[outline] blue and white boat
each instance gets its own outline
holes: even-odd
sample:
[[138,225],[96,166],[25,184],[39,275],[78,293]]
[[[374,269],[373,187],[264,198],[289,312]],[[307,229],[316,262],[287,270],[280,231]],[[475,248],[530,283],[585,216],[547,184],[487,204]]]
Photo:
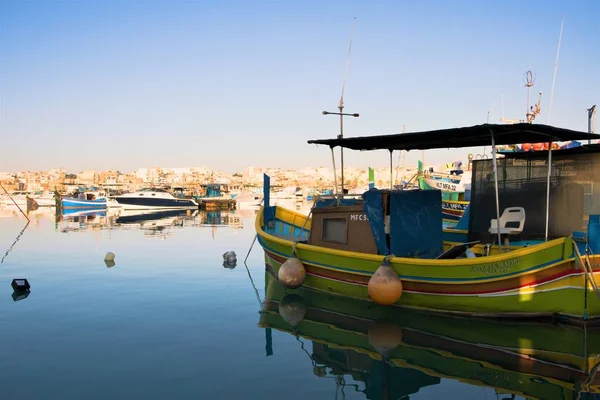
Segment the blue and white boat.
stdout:
[[192,199],[180,197],[176,197],[165,189],[147,188],[139,191],[116,196],[114,198],[124,210],[160,209],[198,209],[199,207],[198,203]]
[[61,197],[61,205],[63,210],[82,209],[107,209],[107,199],[106,197],[94,192],[82,192],[74,195],[74,197]]

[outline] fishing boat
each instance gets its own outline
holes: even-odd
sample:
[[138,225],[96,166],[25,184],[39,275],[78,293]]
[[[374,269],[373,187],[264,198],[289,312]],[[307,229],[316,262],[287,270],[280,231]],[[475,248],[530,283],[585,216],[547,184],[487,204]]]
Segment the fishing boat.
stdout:
[[[303,286],[332,294],[390,305],[460,315],[515,318],[557,318],[572,322],[592,320],[600,321],[600,145],[591,145],[562,151],[553,158],[553,151],[522,153],[518,156],[477,160],[473,162],[471,202],[468,211],[455,229],[442,230],[441,192],[434,190],[370,190],[357,198],[347,198],[339,194],[334,198],[315,203],[308,217],[270,204],[267,196],[255,222],[258,240],[264,250],[266,265],[276,273],[282,283],[290,287]],[[486,124],[469,127],[393,135],[315,140],[310,143],[356,150],[390,150],[402,150],[473,147],[492,144],[493,155],[497,144],[598,139],[599,135],[535,124],[495,125]],[[265,188],[270,180],[265,176]]]
[[198,203],[193,199],[184,198],[175,196],[167,190],[158,188],[145,188],[138,191],[113,197],[124,210],[162,209],[198,209]]
[[84,192],[78,192],[72,195],[72,197],[57,195],[57,198],[60,203],[61,210],[84,209],[106,209],[108,203],[104,193],[82,191]]
[[356,300],[337,297],[305,288],[287,289],[280,285],[271,270],[265,272],[265,297],[261,304],[258,327],[265,329],[267,355],[278,357],[273,330],[293,335],[298,342],[298,353],[306,354],[316,376],[329,379],[339,392],[346,384],[372,399],[400,399],[416,393],[427,387],[440,384],[443,379],[477,387],[493,389],[504,398],[523,397],[545,399],[590,399],[600,395],[600,326],[573,326],[532,321],[511,321],[464,318],[379,306]]
[[463,171],[461,163],[455,163],[444,173],[424,170],[422,163],[419,160],[418,167],[417,181],[420,189],[425,190],[437,190],[441,191],[442,197],[442,210],[444,227],[454,227],[463,215],[469,203],[470,196],[471,174],[471,170]]

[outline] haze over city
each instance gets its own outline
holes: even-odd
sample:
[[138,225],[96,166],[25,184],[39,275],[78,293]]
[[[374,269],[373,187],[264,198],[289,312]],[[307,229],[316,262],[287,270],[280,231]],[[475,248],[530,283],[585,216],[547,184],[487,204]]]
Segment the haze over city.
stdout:
[[[204,166],[232,173],[251,165],[292,168],[332,165],[328,149],[305,144],[310,139],[333,137],[339,133],[339,118],[320,114],[323,110],[336,111],[342,87],[353,20],[357,17],[345,93],[345,112],[360,113],[360,117],[345,120],[345,136],[360,136],[410,131],[500,122],[500,118],[524,118],[526,107],[523,74],[530,68],[535,74],[534,101],[542,90],[542,111],[536,122],[586,131],[586,109],[600,101],[600,2],[584,1],[477,2],[223,2],[42,2],[2,2],[0,6],[1,44],[0,95],[0,171],[41,170],[60,167],[70,171],[110,169],[128,171],[141,167]],[[359,168],[388,165],[386,152],[346,152],[346,165]],[[426,152],[426,158],[440,163],[463,159],[484,149]],[[550,113],[551,93],[561,22],[565,19],[554,93]],[[411,152],[406,159],[409,164],[421,157],[420,152]]]

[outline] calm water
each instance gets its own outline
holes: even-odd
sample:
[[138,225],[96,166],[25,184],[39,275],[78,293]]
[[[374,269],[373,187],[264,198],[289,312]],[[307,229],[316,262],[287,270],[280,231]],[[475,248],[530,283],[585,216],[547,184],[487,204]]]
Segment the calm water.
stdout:
[[[535,360],[518,355],[518,345],[530,344],[544,334],[532,330],[532,339],[516,326],[511,338],[510,327],[481,325],[463,328],[419,316],[391,315],[388,310],[369,308],[305,291],[285,291],[265,273],[262,249],[256,244],[245,267],[243,261],[254,238],[254,210],[206,214],[196,213],[140,221],[140,216],[55,217],[50,210],[30,213],[31,222],[19,237],[26,221],[15,209],[0,208],[0,253],[4,258],[0,267],[0,399],[153,399],[178,398],[210,399],[265,398],[306,399],[453,398],[510,399],[508,392],[546,398],[577,398],[578,387],[587,385],[587,392],[599,390],[599,378],[587,378],[586,369],[598,363],[579,331],[565,330],[564,346],[548,349]],[[382,315],[402,328],[400,346],[383,362],[368,340],[374,341],[369,314]],[[30,296],[14,302],[10,284],[13,278],[27,278],[32,286]],[[500,331],[508,332],[497,340],[507,342],[504,350],[477,347],[477,342]],[[231,250],[236,252],[239,260],[235,269],[224,268],[222,254]],[[103,259],[106,252],[116,253],[115,265],[108,268]],[[397,332],[384,327],[384,338],[394,338]]]

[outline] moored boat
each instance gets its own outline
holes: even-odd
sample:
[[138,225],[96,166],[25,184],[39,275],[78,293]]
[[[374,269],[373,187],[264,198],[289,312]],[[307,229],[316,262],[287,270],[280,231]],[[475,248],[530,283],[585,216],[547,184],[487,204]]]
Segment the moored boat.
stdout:
[[176,197],[166,190],[155,188],[146,188],[138,191],[113,197],[124,210],[159,209],[198,209],[198,203],[193,199]]
[[107,198],[103,196],[96,192],[80,192],[75,194],[71,197],[64,196],[60,197],[60,203],[63,210],[80,209],[107,209]]
[[[600,208],[600,146],[591,145],[576,151],[562,151],[550,164],[546,161],[553,153],[522,153],[524,158],[478,160],[473,163],[471,203],[466,230],[442,230],[441,192],[433,190],[390,191],[370,190],[358,199],[339,198],[327,204],[315,204],[309,217],[267,203],[257,215],[256,226],[259,241],[265,252],[265,263],[281,278],[282,264],[304,272],[289,281],[314,289],[338,295],[410,308],[454,314],[487,317],[548,317],[600,322]],[[482,146],[491,139],[493,145],[511,143],[521,140],[531,142],[595,139],[600,136],[541,125],[519,124],[507,126],[487,124],[473,127],[397,135],[310,141],[315,143],[361,150],[387,149],[402,150]],[[394,290],[372,284],[381,271],[392,271],[386,279],[396,282]]]

